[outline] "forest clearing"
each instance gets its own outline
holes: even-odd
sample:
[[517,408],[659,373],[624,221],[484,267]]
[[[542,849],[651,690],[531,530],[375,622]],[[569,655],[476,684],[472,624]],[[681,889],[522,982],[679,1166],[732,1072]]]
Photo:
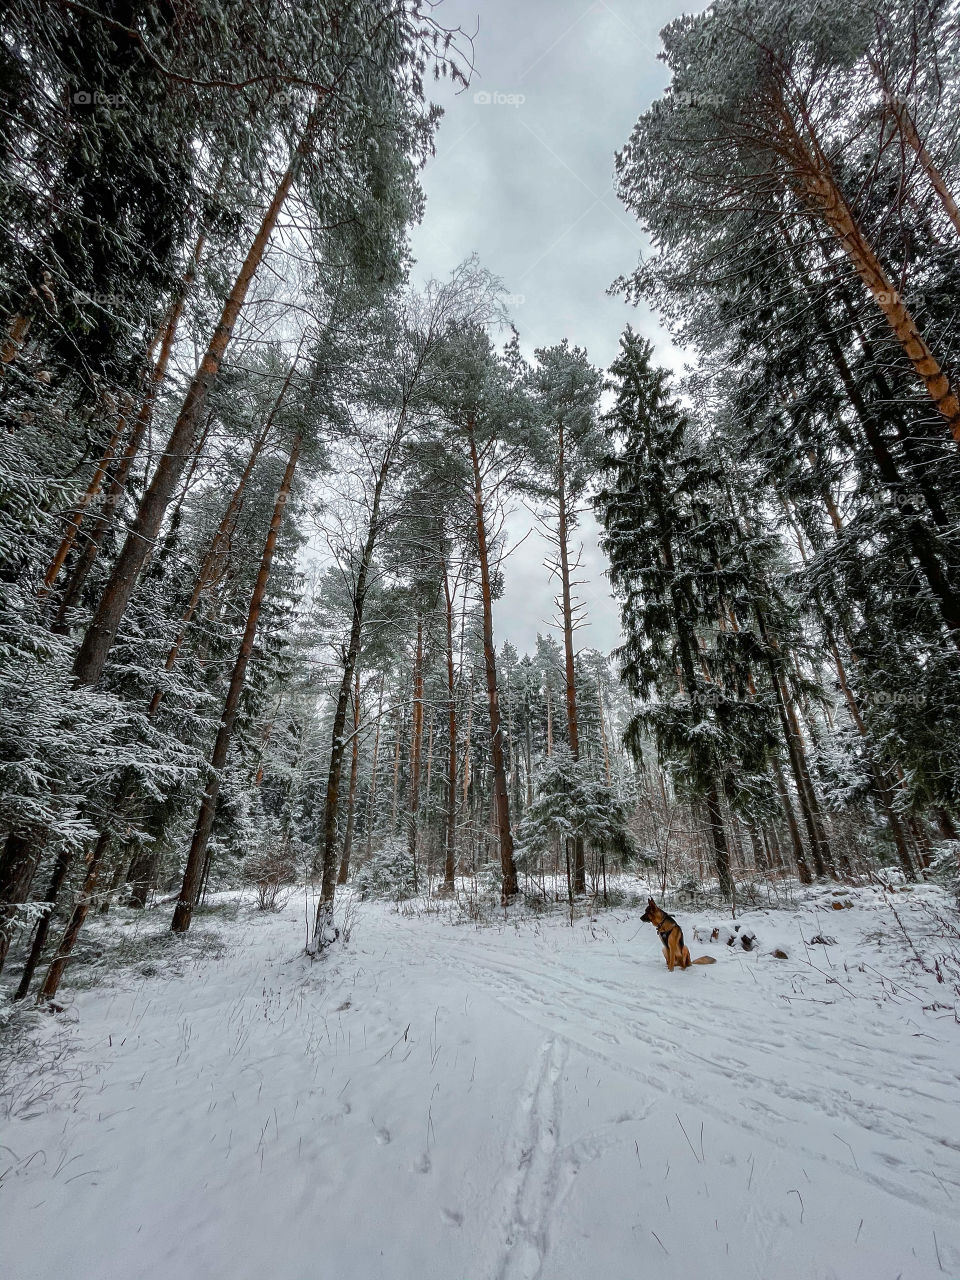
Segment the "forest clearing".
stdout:
[[746,910],[737,924],[757,937],[751,952],[709,939],[716,911],[677,912],[695,949],[718,957],[711,969],[667,973],[654,932],[629,909],[584,914],[571,926],[564,913],[481,918],[429,898],[356,904],[350,942],[321,963],[303,957],[304,894],[293,890],[280,913],[258,913],[251,901],[220,894],[182,942],[151,911],[95,928],[98,953],[64,1015],[48,1023],[14,1082],[4,1123],[1,1212],[6,1274],[37,1280],[67,1271],[104,1280],[158,1280],[163,1276],[305,1277],[322,1268],[343,1277],[422,1276],[426,1280],[573,1280],[590,1267],[611,1280],[647,1275],[866,1280],[933,1280],[960,1267],[960,1137],[955,1123],[960,1027],[942,984],[915,958],[913,944],[943,951],[944,894],[928,889],[899,892],[870,888],[844,893],[842,911],[829,889]]
[[668,0],[381,0],[13,0],[0,15],[0,1139],[1,1279],[566,1280],[575,1276],[819,1280],[960,1278],[960,326],[960,17],[956,0],[717,0],[690,13]]

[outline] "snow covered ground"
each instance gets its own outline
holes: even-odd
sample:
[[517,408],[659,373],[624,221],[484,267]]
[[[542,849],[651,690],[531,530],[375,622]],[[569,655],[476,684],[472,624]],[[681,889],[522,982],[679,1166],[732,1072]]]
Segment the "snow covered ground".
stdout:
[[949,909],[933,889],[893,894],[866,889],[845,896],[854,907],[833,911],[829,891],[817,891],[798,911],[752,911],[741,918],[760,940],[751,954],[692,937],[720,917],[678,911],[693,953],[715,953],[718,964],[668,974],[653,930],[626,909],[570,924],[557,917],[477,927],[443,915],[399,914],[387,904],[362,904],[350,943],[318,963],[304,958],[304,898],[293,896],[282,913],[269,917],[225,899],[182,940],[165,934],[166,913],[125,925],[127,970],[111,982],[66,993],[66,1010],[41,1018],[25,1044],[0,1121],[0,1271],[7,1280],[322,1280],[558,1280],[710,1277],[714,1280],[929,1280],[960,1276],[960,1033],[951,978],[941,984],[916,961],[892,914],[891,901],[924,954],[924,935],[941,932],[923,902]]

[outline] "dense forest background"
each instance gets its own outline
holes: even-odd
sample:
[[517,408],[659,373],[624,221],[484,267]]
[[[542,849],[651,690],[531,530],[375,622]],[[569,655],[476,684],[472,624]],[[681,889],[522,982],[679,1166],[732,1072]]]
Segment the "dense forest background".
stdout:
[[[614,288],[652,304],[696,365],[674,379],[628,325],[611,368],[597,369],[574,335],[530,353],[504,307],[505,289],[475,258],[423,288],[412,287],[407,232],[425,214],[418,178],[441,118],[429,97],[435,75],[469,83],[471,41],[443,27],[443,7],[406,0],[318,0],[302,7],[251,4],[17,3],[3,15],[0,218],[0,967],[14,947],[19,995],[54,996],[90,912],[168,901],[174,931],[185,931],[207,888],[252,881],[266,906],[280,884],[312,879],[318,896],[311,948],[336,941],[338,884],[397,898],[420,892],[533,903],[613,898],[615,872],[639,869],[665,889],[739,899],[797,880],[955,876],[960,845],[960,234],[956,12],[935,0],[876,0],[826,8],[809,0],[724,0],[662,33],[671,86],[641,117],[616,161],[620,195],[652,249]],[[548,533],[558,625],[525,655],[496,639],[493,606],[511,569],[504,520],[519,508]],[[593,505],[622,613],[623,646],[612,656],[579,648],[579,519]]]

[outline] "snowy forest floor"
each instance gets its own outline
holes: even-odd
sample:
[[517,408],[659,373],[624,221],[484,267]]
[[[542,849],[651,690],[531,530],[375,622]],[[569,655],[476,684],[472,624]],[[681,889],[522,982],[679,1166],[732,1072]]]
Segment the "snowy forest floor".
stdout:
[[830,890],[811,890],[794,910],[753,910],[739,917],[760,944],[750,953],[693,936],[723,922],[720,913],[677,911],[693,954],[714,954],[718,964],[668,974],[654,930],[629,909],[566,920],[560,915],[472,923],[445,904],[439,912],[362,902],[349,941],[315,963],[303,955],[305,900],[301,890],[276,914],[258,913],[243,895],[220,895],[182,939],[167,933],[169,907],[142,915],[120,912],[89,930],[102,963],[75,969],[60,1013],[6,1013],[0,1130],[0,1233],[3,1275],[13,1280],[263,1280],[536,1280],[712,1278],[718,1280],[922,1280],[960,1275],[960,1034],[950,900],[933,887],[889,894],[868,887],[841,895],[853,909],[832,910]]

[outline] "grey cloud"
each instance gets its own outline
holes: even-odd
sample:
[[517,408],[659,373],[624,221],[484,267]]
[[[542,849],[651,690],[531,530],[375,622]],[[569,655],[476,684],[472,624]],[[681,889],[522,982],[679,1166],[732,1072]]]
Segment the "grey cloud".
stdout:
[[[485,0],[480,9],[475,54],[477,73],[469,89],[457,94],[442,86],[437,94],[446,112],[437,137],[437,154],[422,175],[428,202],[425,219],[412,238],[418,280],[445,274],[474,250],[517,299],[511,309],[526,354],[565,337],[586,348],[594,362],[606,368],[615,355],[619,336],[627,321],[652,339],[663,363],[680,368],[682,359],[653,315],[605,294],[612,279],[633,267],[644,244],[639,228],[613,193],[613,158],[639,115],[664,88],[668,74],[657,58],[659,28],[683,11],[683,5],[663,0],[640,4],[619,0]],[[529,650],[552,613],[553,585],[542,565],[543,547],[533,534],[506,564],[506,591],[497,608],[498,638]],[[586,519],[582,597],[589,602],[590,626],[580,633],[580,642],[606,650],[619,642],[618,612],[608,590],[592,521]],[[470,32],[477,27],[478,7],[460,0],[446,0],[437,16]],[[513,516],[508,529],[515,542],[529,529],[530,519],[521,511]],[[474,101],[480,94],[524,96],[522,104]]]

